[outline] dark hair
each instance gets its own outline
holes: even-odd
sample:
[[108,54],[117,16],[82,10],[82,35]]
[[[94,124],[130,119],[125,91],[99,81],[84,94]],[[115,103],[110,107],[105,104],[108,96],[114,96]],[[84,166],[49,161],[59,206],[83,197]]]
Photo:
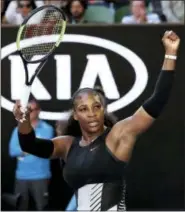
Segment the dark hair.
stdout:
[[[37,6],[36,5],[34,0],[28,0],[30,3],[32,10],[36,9]],[[18,8],[21,0],[17,0],[17,2]]]
[[57,123],[55,125],[56,129],[56,132],[57,136],[62,136],[66,130],[66,128],[68,125],[68,120],[59,120],[55,122]]
[[104,104],[104,98],[103,100],[104,96],[99,92],[98,91],[98,90],[92,88],[86,87],[81,89],[80,89],[75,92],[72,97],[71,101],[71,105],[74,110],[75,106],[75,101],[76,99],[80,93],[88,93],[89,92],[95,94],[93,95],[98,95],[100,99],[100,100],[104,106],[103,102]]
[[[78,137],[82,135],[80,126],[78,122],[73,117],[73,115],[72,112],[68,120],[68,124],[66,128],[65,129],[64,135],[70,135],[76,137]],[[72,105],[73,109],[75,107],[74,103],[76,98],[78,95],[79,94],[85,92],[92,92],[97,95],[99,95],[100,99],[102,102],[102,103],[106,101],[101,98],[105,98],[105,96],[101,94],[98,90],[91,88],[83,88],[78,90],[73,94],[72,101]],[[105,126],[112,128],[115,123],[117,122],[117,118],[113,114],[107,113],[107,112],[105,109],[104,122]]]
[[98,92],[102,98],[103,104],[106,109],[107,107],[108,99],[106,97],[105,93],[102,88],[101,86],[95,86],[94,90]]
[[81,2],[79,3],[83,6],[84,10],[86,10],[88,6],[88,4],[87,0],[70,0],[69,3],[68,7],[69,5],[69,9],[70,9],[73,2],[76,1]]
[[95,86],[94,90],[98,92],[104,97],[105,97],[105,93],[102,88],[101,86]]

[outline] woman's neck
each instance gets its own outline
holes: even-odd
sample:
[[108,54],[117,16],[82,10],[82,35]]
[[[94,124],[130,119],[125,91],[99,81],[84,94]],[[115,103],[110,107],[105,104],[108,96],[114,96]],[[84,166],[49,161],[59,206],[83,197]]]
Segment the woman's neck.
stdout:
[[82,141],[83,143],[88,145],[89,144],[91,143],[105,131],[106,127],[104,125],[103,128],[98,131],[98,132],[90,134],[86,132],[82,132]]

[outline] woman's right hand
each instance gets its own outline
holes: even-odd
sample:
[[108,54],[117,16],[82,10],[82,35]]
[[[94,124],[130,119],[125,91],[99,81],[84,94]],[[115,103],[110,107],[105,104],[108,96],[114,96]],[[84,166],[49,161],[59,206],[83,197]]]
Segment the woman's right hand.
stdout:
[[19,122],[23,122],[28,119],[30,114],[31,110],[28,106],[27,109],[23,111],[23,108],[21,106],[20,101],[16,101],[16,102],[13,108],[13,112],[15,119]]

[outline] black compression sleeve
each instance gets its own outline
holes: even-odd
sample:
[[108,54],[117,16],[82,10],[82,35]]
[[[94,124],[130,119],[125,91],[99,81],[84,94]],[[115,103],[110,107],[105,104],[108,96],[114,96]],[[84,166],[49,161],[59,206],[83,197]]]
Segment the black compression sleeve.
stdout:
[[52,141],[48,139],[49,140],[44,139],[36,138],[34,130],[33,130],[28,134],[22,134],[18,132],[19,141],[21,149],[25,152],[29,153],[42,158],[49,158],[52,154],[54,149],[54,145]]
[[174,78],[174,71],[161,71],[161,72],[157,81],[154,92],[150,98],[143,104],[143,107],[148,114],[153,117],[156,118],[159,116],[167,102],[170,95],[171,90]]

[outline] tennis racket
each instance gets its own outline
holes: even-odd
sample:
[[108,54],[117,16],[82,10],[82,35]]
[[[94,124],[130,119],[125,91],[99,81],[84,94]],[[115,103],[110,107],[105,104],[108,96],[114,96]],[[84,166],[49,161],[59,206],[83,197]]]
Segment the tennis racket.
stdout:
[[[57,47],[59,46],[65,32],[66,26],[66,18],[64,12],[58,8],[52,5],[46,5],[33,10],[32,12],[23,22],[20,26],[17,35],[16,43],[18,52],[22,59],[25,71],[25,81],[24,86],[22,90],[23,93],[20,97],[20,101],[22,108],[22,112],[25,112],[28,103],[31,90],[31,86],[35,78],[40,72],[50,56],[51,56]],[[33,75],[29,74],[28,65],[34,63],[39,63]]]

